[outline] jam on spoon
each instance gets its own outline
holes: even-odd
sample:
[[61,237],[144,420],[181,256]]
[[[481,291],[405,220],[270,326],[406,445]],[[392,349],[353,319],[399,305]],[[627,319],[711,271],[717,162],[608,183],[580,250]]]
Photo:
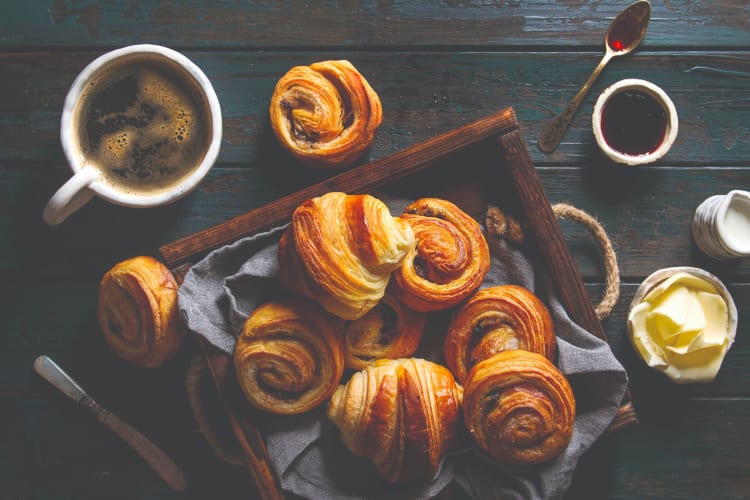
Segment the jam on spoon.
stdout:
[[612,57],[628,54],[638,45],[645,35],[649,23],[651,10],[650,3],[646,0],[639,0],[628,7],[617,16],[609,27],[605,36],[605,44],[606,50],[604,56],[578,92],[560,114],[545,126],[538,141],[538,146],[542,152],[547,153],[554,151],[560,142],[582,100],[600,73]]

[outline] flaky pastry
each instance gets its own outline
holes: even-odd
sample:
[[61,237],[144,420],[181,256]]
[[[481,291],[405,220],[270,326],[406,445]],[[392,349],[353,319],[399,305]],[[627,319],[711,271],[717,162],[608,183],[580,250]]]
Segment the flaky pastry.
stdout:
[[410,224],[414,232],[416,244],[404,260],[403,264],[394,274],[394,292],[410,308],[425,312],[447,309],[456,305],[476,290],[481,284],[491,264],[488,245],[478,223],[453,203],[437,198],[422,198],[405,207],[402,218]]
[[552,361],[555,353],[556,340],[553,322],[547,308],[539,298],[524,287],[513,285],[503,285],[483,289],[476,292],[454,312],[444,340],[444,354],[447,365],[459,382],[463,382],[472,366],[502,350],[511,349],[521,349],[538,353]]
[[235,346],[234,364],[239,384],[249,402],[258,409],[279,414],[296,414],[308,411],[327,400],[339,384],[344,368],[344,360],[340,340],[340,320],[327,313],[313,302],[292,299],[268,302],[256,308],[247,319]]
[[376,305],[383,296],[393,270],[397,268],[414,244],[414,235],[410,225],[400,218],[391,216],[389,209],[381,200],[369,195],[350,195],[339,192],[330,192],[322,196],[304,201],[294,212],[291,223],[280,239],[278,255],[281,282],[289,289],[318,302],[328,311],[344,319],[356,319],[363,316]]
[[498,462],[523,465],[545,462],[559,455],[568,445],[572,436],[575,417],[575,401],[571,387],[567,379],[548,359],[538,354],[522,350],[504,350],[477,364],[471,369],[464,387],[464,419],[471,436],[479,447]]
[[386,292],[384,296],[374,308],[361,318],[346,322],[344,329],[343,341],[346,363],[347,367],[357,370],[361,370],[377,359],[388,358],[393,359],[410,357],[417,349],[423,336],[426,319],[425,315],[407,308],[391,294]]
[[382,107],[379,97],[359,71],[348,60],[332,60],[314,63],[309,66],[297,66],[292,68],[277,82],[269,107],[271,126],[282,146],[297,158],[310,166],[324,168],[337,168],[349,165],[361,157],[371,145],[376,131],[382,121]]
[[379,360],[353,375],[346,384],[339,386],[329,403],[328,416],[340,429],[342,440],[353,453],[372,460],[379,474],[389,482],[429,481],[435,476],[442,456],[456,444],[457,424],[459,418],[462,390],[446,367],[423,359],[409,358],[396,360]]
[[177,295],[178,285],[170,270],[160,262],[150,256],[139,256],[122,261],[111,268],[100,280],[98,299],[98,321],[106,342],[120,357],[132,363],[148,367],[158,367],[176,355],[187,329],[178,314],[177,303]]

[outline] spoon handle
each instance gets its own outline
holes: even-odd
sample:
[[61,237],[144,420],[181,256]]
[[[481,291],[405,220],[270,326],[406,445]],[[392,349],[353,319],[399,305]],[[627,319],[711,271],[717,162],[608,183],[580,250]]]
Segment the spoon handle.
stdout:
[[613,53],[607,50],[597,66],[574,97],[558,116],[549,122],[544,128],[538,141],[538,145],[540,150],[545,153],[550,153],[556,149],[569,126],[575,113],[583,99],[592,85],[611,58]]

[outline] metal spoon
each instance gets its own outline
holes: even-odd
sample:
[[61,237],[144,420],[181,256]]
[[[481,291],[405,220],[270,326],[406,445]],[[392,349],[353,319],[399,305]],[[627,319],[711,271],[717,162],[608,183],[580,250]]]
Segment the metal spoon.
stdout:
[[613,21],[607,31],[605,38],[606,52],[597,66],[578,92],[562,112],[545,126],[539,139],[538,144],[540,150],[545,153],[550,153],[558,146],[576,111],[586,94],[605,66],[614,57],[624,55],[629,53],[638,46],[644,36],[649,23],[651,8],[650,3],[645,0],[641,0],[632,4],[620,13]]

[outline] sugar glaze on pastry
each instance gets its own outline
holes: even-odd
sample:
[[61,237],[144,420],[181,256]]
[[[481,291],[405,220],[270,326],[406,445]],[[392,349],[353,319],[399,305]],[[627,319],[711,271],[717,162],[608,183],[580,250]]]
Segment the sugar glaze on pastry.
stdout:
[[344,360],[340,342],[340,320],[327,313],[311,301],[290,299],[268,302],[261,305],[250,314],[237,341],[234,354],[234,364],[239,384],[249,402],[261,410],[279,414],[295,414],[309,411],[327,400],[339,384],[344,368]]
[[472,366],[502,350],[511,349],[521,349],[538,353],[550,360],[554,358],[556,343],[554,324],[546,306],[538,297],[524,287],[513,285],[502,285],[482,289],[476,292],[454,312],[444,340],[444,354],[447,365],[459,381],[463,382]]
[[538,354],[522,350],[504,350],[477,364],[471,369],[464,387],[464,419],[471,436],[479,448],[496,460],[503,463],[525,465],[545,462],[559,455],[568,445],[572,437],[576,412],[573,391],[567,379],[549,360]]
[[414,244],[414,234],[409,224],[401,218],[392,216],[388,208],[381,200],[369,195],[351,195],[339,192],[329,192],[322,196],[306,200],[294,212],[291,223],[280,239],[278,254],[281,282],[292,291],[319,302],[326,310],[344,319],[356,319],[362,317],[378,303],[384,294],[393,270],[397,269]]
[[396,360],[379,360],[353,375],[346,384],[339,386],[329,403],[328,416],[339,428],[343,442],[353,453],[371,459],[379,474],[389,482],[431,481],[437,472],[441,457],[455,445],[462,397],[462,390],[449,371],[441,365],[420,358],[408,358]]
[[345,323],[343,335],[343,343],[347,368],[361,370],[377,359],[388,358],[393,359],[410,357],[417,349],[423,336],[426,320],[426,315],[412,310],[408,308],[388,291],[375,307],[362,317]]
[[164,264],[149,256],[139,256],[124,260],[111,268],[102,278],[99,285],[97,316],[100,328],[108,345],[122,358],[132,363],[148,367],[158,367],[174,357],[177,352],[186,333],[186,328],[178,314],[177,303],[177,295],[178,285],[172,273]]
[[409,308],[425,312],[447,309],[456,305],[475,291],[481,284],[490,266],[489,247],[478,223],[454,204],[446,200],[435,198],[422,198],[408,205],[401,216],[414,230],[416,244],[406,257],[403,264],[394,274],[394,292]]
[[283,147],[301,161],[313,167],[332,169],[348,166],[361,157],[371,145],[376,131],[382,120],[382,107],[379,97],[361,73],[348,60],[332,60],[313,63],[308,66],[294,66],[277,83],[271,99],[269,110],[272,129]]

